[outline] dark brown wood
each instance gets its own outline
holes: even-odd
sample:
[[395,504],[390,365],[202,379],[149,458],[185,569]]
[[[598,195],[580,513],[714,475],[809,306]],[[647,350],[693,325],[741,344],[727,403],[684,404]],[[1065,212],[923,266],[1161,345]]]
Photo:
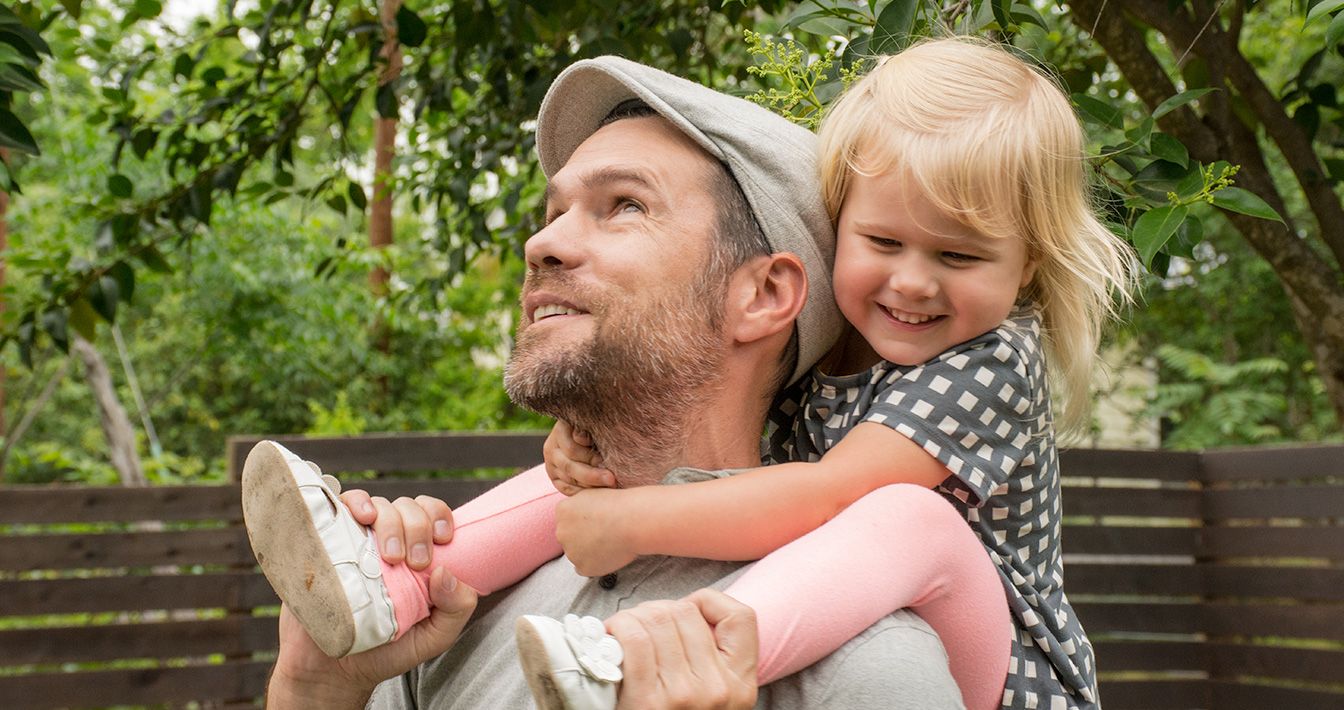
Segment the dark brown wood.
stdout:
[[132,576],[22,581],[0,580],[0,597],[6,615],[21,616],[78,612],[131,611],[162,609],[243,609],[280,604],[261,573],[234,572],[193,575]]
[[1212,521],[1239,518],[1257,519],[1276,518],[1303,518],[1312,519],[1337,518],[1344,514],[1344,485],[1284,485],[1269,487],[1211,490],[1204,492],[1204,519]]
[[1203,594],[1204,587],[1199,569],[1191,564],[1125,564],[1067,563],[1064,569],[1065,589],[1070,596],[1088,594],[1162,596],[1197,596]]
[[1344,649],[1326,650],[1243,644],[1208,643],[1211,677],[1231,680],[1241,677],[1287,679],[1324,683],[1344,683]]
[[1344,642],[1344,604],[1331,604],[1206,602],[1202,605],[1203,629],[1211,637],[1269,637]]
[[1108,710],[1187,710],[1191,708],[1210,708],[1208,682],[1200,679],[1126,679],[1122,680],[1101,680],[1100,685],[1101,705]]
[[1172,481],[1199,481],[1200,454],[1192,452],[1133,450],[1065,449],[1059,452],[1061,473],[1065,477],[1115,478]]
[[1202,631],[1199,604],[1193,600],[1185,603],[1167,602],[1142,603],[1129,601],[1121,602],[1101,602],[1078,600],[1071,600],[1080,621],[1090,635],[1109,633],[1154,633],[1195,635]]
[[1218,558],[1239,557],[1284,558],[1325,558],[1344,563],[1344,526],[1332,525],[1328,526],[1278,527],[1257,526],[1237,527],[1206,527],[1202,529],[1200,556]]
[[140,567],[163,565],[246,565],[255,564],[244,528],[235,527],[156,532],[136,532],[101,534],[75,533],[67,534],[13,536],[6,539],[7,554],[0,560],[0,569],[23,571],[43,569],[47,570]]
[[[547,435],[543,432],[446,432],[442,433],[402,433],[366,434],[359,437],[317,437],[277,436],[269,437],[330,473],[357,471],[396,472],[449,471],[496,467],[517,468],[531,467],[542,462],[541,445]],[[231,480],[238,480],[247,452],[263,437],[237,436],[228,440],[229,469]]]
[[1063,513],[1068,516],[1123,516],[1169,518],[1198,520],[1201,516],[1201,491],[1194,489],[1172,489],[1097,487],[1072,486],[1064,488],[1062,501]]
[[1330,477],[1338,479],[1344,476],[1344,446],[1338,445],[1304,446],[1296,445],[1281,447],[1262,447],[1242,449],[1227,449],[1207,451],[1201,455],[1202,473],[1205,480],[1211,482],[1257,480],[1297,480]]
[[225,618],[62,627],[0,630],[0,666],[60,662],[103,661],[119,659],[169,659],[205,656],[211,654],[239,655],[260,651],[274,651],[278,643],[278,619],[273,617],[234,615]]
[[1062,537],[1064,554],[1151,555],[1195,555],[1200,529],[1192,527],[1162,527],[1066,525]]
[[351,489],[359,488],[367,491],[372,495],[395,499],[403,496],[412,498],[423,494],[443,499],[451,506],[456,507],[478,496],[498,484],[502,479],[492,479],[435,478],[407,480],[385,479],[371,481],[350,482],[345,487]]
[[42,710],[50,708],[156,704],[163,703],[182,704],[187,701],[220,699],[233,700],[258,697],[263,693],[270,662],[240,661],[214,665],[78,672],[74,673],[42,673],[0,677],[0,695],[6,707]]
[[1332,692],[1324,690],[1268,686],[1259,684],[1211,681],[1212,705],[1207,706],[1224,710],[1257,710],[1280,709],[1303,710],[1338,710],[1344,706],[1344,692]]
[[1204,671],[1208,666],[1207,650],[1200,641],[1139,641],[1100,639],[1093,642],[1098,667],[1108,673],[1135,671],[1157,671],[1166,672],[1183,670]]
[[0,486],[0,523],[55,523],[158,520],[163,521],[216,520],[242,520],[239,492],[236,487],[212,485],[135,488],[66,486]]
[[1285,566],[1281,567],[1204,564],[1199,568],[1208,594],[1214,597],[1237,597],[1290,598],[1305,601],[1344,601],[1344,567],[1323,568],[1319,567]]

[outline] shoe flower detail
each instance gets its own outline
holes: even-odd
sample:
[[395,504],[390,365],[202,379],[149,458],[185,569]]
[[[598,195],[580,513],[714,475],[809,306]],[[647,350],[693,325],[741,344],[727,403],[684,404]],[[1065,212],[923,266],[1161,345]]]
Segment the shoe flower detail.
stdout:
[[582,669],[593,678],[610,683],[620,682],[623,676],[620,666],[623,660],[623,653],[619,642],[613,637],[607,634],[601,620],[591,616],[580,617],[573,614],[567,614],[563,621],[565,639]]

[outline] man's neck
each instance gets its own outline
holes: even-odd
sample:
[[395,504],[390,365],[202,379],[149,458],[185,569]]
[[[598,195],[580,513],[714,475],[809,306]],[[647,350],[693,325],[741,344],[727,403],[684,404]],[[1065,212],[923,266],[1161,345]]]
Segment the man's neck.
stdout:
[[614,472],[623,487],[652,484],[660,481],[669,470],[680,467],[690,467],[708,470],[755,467],[760,465],[760,438],[768,402],[751,397],[745,397],[716,386],[702,398],[691,399],[705,406],[678,413],[663,411],[656,432],[629,420],[611,421],[593,425],[590,431],[602,454],[605,466]]

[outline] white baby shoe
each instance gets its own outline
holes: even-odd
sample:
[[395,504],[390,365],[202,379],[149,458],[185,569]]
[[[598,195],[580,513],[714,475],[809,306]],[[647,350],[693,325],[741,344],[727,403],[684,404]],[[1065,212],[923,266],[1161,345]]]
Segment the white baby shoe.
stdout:
[[248,454],[242,474],[242,503],[246,529],[256,558],[269,582],[325,654],[337,658],[388,643],[396,635],[396,619],[382,576],[380,561],[372,531],[357,523],[338,497],[340,483],[273,441],[261,441]]
[[580,617],[569,613],[562,622],[549,617],[528,615],[517,618],[515,629],[520,658],[527,681],[540,710],[615,710],[622,673],[620,666],[624,656],[619,642],[607,633],[601,620],[590,616]]

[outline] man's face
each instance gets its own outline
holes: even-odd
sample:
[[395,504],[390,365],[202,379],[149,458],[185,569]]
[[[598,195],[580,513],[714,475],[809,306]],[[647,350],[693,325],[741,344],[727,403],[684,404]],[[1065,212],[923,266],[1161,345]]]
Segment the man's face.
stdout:
[[[687,399],[719,369],[725,342],[708,323],[723,307],[722,284],[706,284],[705,265],[713,233],[716,203],[708,191],[711,159],[663,119],[629,117],[603,127],[585,141],[547,185],[546,226],[528,240],[525,251],[529,269],[522,296],[522,318],[504,382],[512,399],[523,406],[593,428],[619,422],[623,428],[662,428],[691,405]],[[637,412],[661,408],[664,416],[641,425]]]

